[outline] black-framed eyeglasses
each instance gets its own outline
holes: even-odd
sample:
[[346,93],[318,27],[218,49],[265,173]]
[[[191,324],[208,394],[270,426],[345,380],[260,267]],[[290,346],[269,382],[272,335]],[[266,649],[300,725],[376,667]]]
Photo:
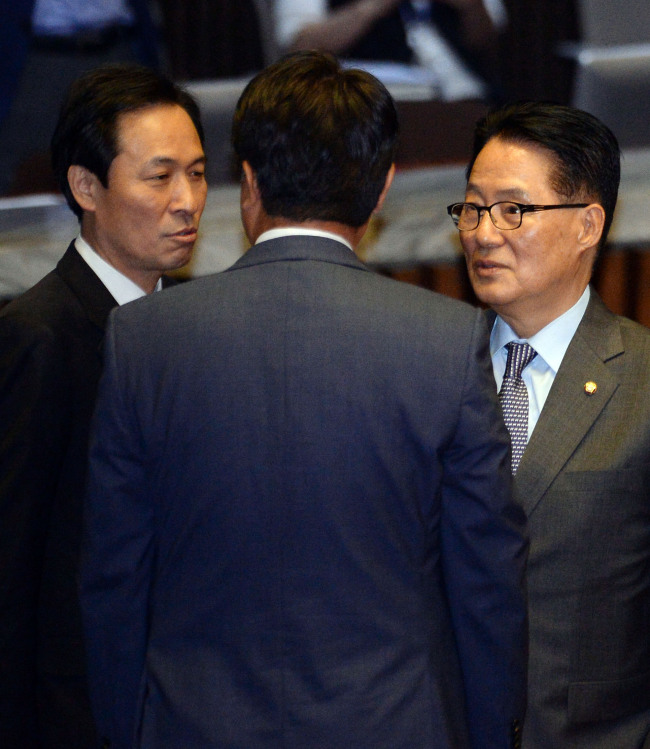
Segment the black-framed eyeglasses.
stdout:
[[501,230],[512,230],[520,227],[525,213],[537,212],[555,209],[580,208],[587,207],[588,203],[542,205],[534,204],[525,204],[509,201],[499,201],[487,207],[465,202],[451,204],[447,207],[447,211],[455,225],[461,231],[472,231],[479,226],[482,212],[487,211],[494,226]]

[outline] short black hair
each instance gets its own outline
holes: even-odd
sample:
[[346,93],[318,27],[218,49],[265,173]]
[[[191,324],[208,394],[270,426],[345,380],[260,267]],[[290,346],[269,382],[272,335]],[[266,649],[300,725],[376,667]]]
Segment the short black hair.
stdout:
[[356,228],[367,222],[382,192],[387,174],[393,161],[398,133],[398,117],[392,97],[381,82],[365,71],[343,67],[332,55],[308,51],[288,55],[261,72],[249,82],[238,102],[233,125],[232,145],[239,164],[246,160],[256,174],[264,210],[271,216],[302,222],[309,220],[334,221]]
[[83,211],[72,194],[67,177],[69,167],[73,165],[83,166],[95,174],[104,187],[108,187],[108,174],[111,163],[118,154],[118,120],[120,115],[160,104],[178,105],[186,111],[196,128],[201,144],[204,145],[204,134],[198,105],[188,93],[157,71],[136,64],[107,64],[85,73],[72,84],[63,103],[51,143],[52,166],[60,188],[73,212],[81,219]]
[[581,201],[586,200],[598,202],[605,210],[605,221],[600,246],[604,245],[612,222],[617,199],[620,180],[620,149],[617,139],[610,129],[596,117],[586,112],[569,106],[539,101],[529,101],[510,104],[491,111],[476,123],[472,155],[467,170],[468,180],[475,161],[483,147],[492,139],[497,138],[503,141],[536,145],[548,151],[555,164],[550,177],[551,187],[569,201]]

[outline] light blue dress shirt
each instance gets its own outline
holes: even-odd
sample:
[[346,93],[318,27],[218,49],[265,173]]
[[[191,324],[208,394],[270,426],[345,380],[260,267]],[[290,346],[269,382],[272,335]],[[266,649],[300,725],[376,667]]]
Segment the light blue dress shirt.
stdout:
[[563,358],[569,345],[586,310],[590,296],[590,289],[588,285],[582,295],[575,305],[528,339],[520,339],[509,325],[498,316],[491,331],[490,346],[494,375],[498,392],[501,387],[507,360],[507,344],[512,341],[529,343],[538,354],[523,371],[522,378],[527,388],[529,399],[528,440],[532,434]]

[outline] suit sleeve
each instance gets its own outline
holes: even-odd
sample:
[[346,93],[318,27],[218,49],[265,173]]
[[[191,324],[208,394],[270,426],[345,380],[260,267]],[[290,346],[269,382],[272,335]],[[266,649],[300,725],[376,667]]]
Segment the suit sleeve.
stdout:
[[99,737],[110,742],[111,749],[126,749],[131,746],[145,659],[149,593],[154,560],[153,537],[153,511],[146,480],[134,400],[129,398],[125,382],[128,378],[128,361],[120,358],[113,317],[111,317],[106,336],[104,373],[100,385],[91,439],[89,474],[86,498],[82,547],[80,596],[87,649],[89,688]]
[[30,324],[17,317],[3,316],[0,320],[0,725],[6,746],[31,746],[28,738],[36,728],[36,679],[38,604],[44,555],[52,507],[70,426],[65,357],[61,343],[48,327]]
[[488,339],[483,315],[479,313],[468,354],[455,439],[446,452],[443,498],[442,548],[446,583],[464,680],[470,733],[475,749],[505,749],[512,746],[512,733],[523,719],[525,707],[527,652],[527,625],[525,583],[525,565],[527,557],[526,521],[523,509],[513,500],[508,438],[499,408],[488,350]]

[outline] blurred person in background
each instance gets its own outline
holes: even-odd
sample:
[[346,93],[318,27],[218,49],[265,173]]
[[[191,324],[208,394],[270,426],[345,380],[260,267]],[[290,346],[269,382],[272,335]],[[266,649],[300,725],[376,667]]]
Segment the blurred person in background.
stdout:
[[3,6],[3,17],[0,26],[0,81],[0,196],[14,190],[53,190],[56,184],[47,160],[50,139],[62,101],[69,86],[84,72],[109,62],[135,62],[152,67],[158,67],[160,55],[158,36],[151,14],[149,0],[13,0]]
[[501,0],[275,0],[275,20],[279,47],[286,49],[323,49],[350,60],[368,62],[387,61],[420,65],[430,72],[438,96],[445,100],[488,97],[499,98],[501,86],[498,71],[500,34],[507,23],[507,13]]

